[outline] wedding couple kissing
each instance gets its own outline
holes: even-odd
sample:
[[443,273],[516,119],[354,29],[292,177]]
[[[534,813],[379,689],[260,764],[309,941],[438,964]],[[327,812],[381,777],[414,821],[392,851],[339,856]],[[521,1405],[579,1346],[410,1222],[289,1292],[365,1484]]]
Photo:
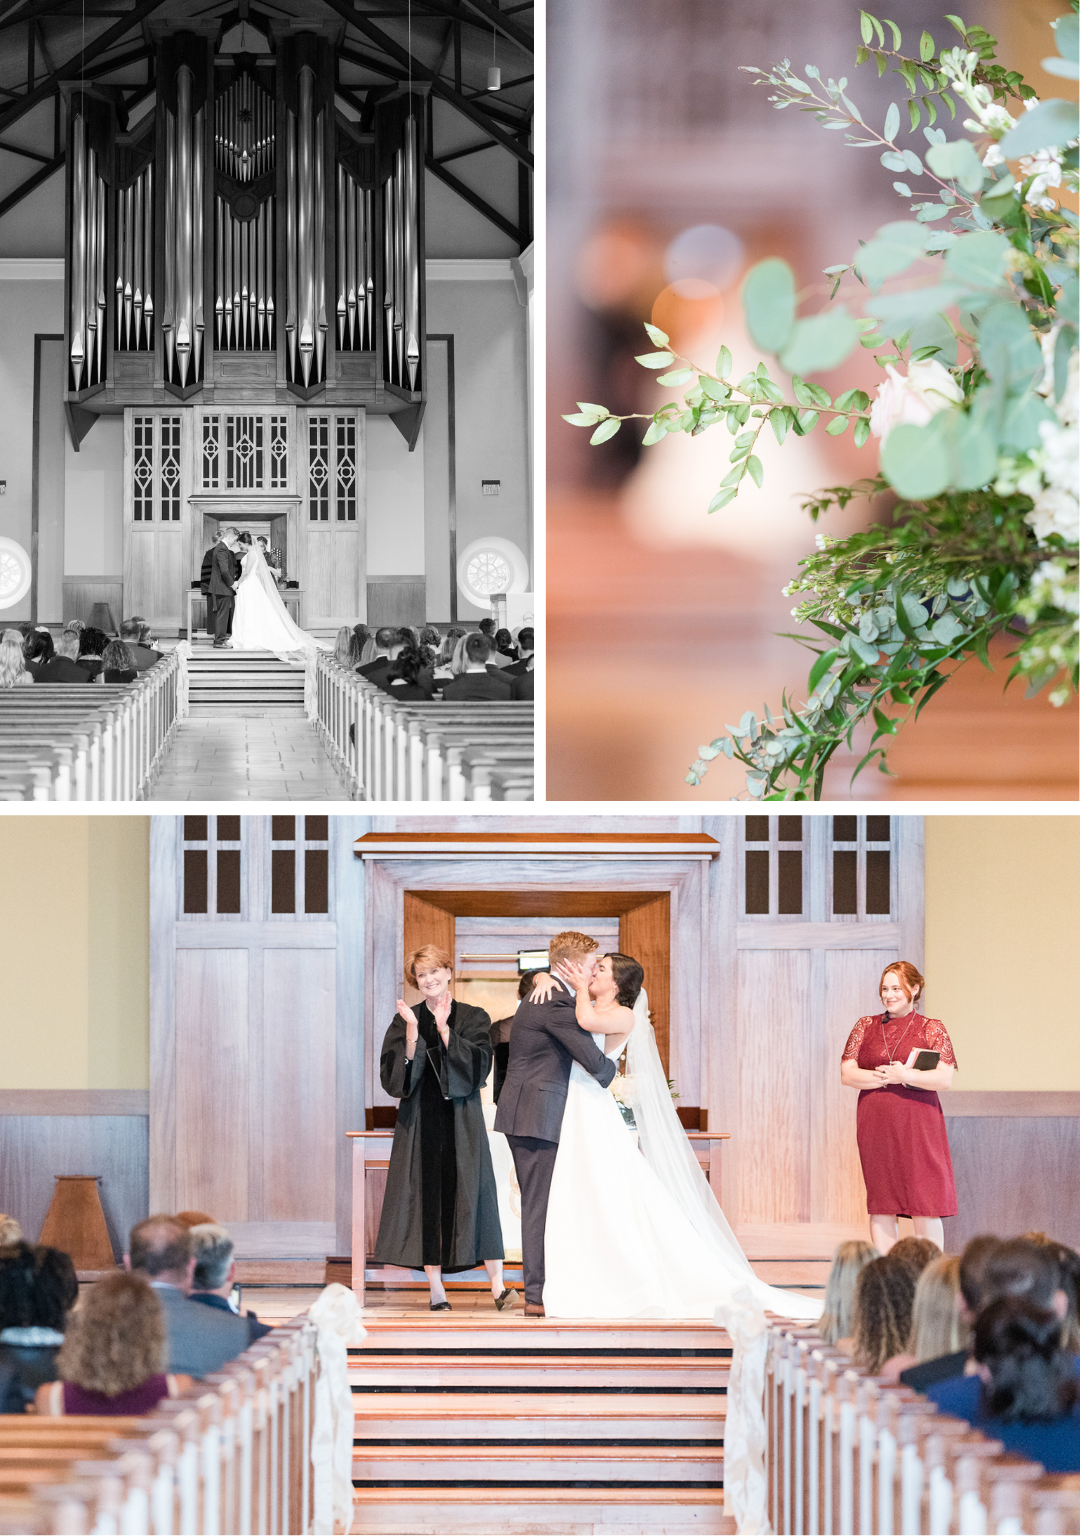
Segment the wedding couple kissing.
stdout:
[[[603,953],[585,933],[563,932],[550,941],[550,969],[514,1016],[507,1069],[494,1125],[509,1141],[520,1188],[525,1315],[569,1318],[713,1318],[717,1308],[744,1287],[755,1304],[788,1317],[816,1319],[821,1302],[767,1286],[756,1278],[719,1206],[677,1116],[649,1017],[642,967],[631,955]],[[629,1129],[609,1088],[624,1048],[636,1135]]]

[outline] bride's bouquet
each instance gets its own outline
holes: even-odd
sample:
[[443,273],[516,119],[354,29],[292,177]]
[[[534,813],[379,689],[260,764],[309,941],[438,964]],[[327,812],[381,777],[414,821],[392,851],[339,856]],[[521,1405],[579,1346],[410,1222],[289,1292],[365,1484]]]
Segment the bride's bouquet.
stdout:
[[619,1107],[620,1112],[626,1124],[631,1128],[635,1128],[636,1124],[633,1111],[634,1099],[633,1093],[634,1089],[633,1079],[621,1072],[615,1076],[609,1086],[609,1090]]
[[[792,616],[818,633],[790,636],[815,653],[802,705],[784,696],[779,716],[749,711],[700,751],[686,778],[696,786],[720,752],[745,764],[747,791],[757,800],[819,799],[827,762],[864,722],[875,728],[856,773],[873,763],[887,774],[886,749],[904,722],[920,712],[960,663],[973,657],[990,667],[989,643],[1003,634],[1014,640],[1012,673],[1060,706],[1076,689],[1078,667],[1078,260],[1078,217],[1051,195],[1055,188],[1077,191],[1078,114],[1075,99],[1037,100],[1033,87],[995,61],[995,38],[948,15],[961,46],[943,48],[924,30],[915,53],[904,53],[899,27],[862,12],[856,62],[895,78],[904,100],[890,104],[880,129],[865,119],[844,78],[823,82],[816,66],[750,69],[777,108],[807,112],[853,147],[875,150],[907,212],[882,228],[846,262],[825,269],[830,299],[817,313],[802,314],[792,268],[775,257],[755,264],[742,285],[742,304],[752,342],[774,360],[735,380],[726,346],[711,370],[677,354],[661,329],[645,326],[654,349],[636,359],[676,395],[651,414],[644,444],[724,425],[733,440],[728,469],[708,510],[717,511],[764,480],[756,446],[766,424],[778,443],[821,427],[834,437],[850,429],[857,448],[877,439],[878,466],[854,484],[825,488],[803,502],[812,520],[859,497],[870,500],[882,521],[845,539],[823,536],[785,592],[799,596]],[[884,375],[874,402],[857,386],[833,396],[810,376],[838,369],[858,347],[870,351]],[[1058,56],[1043,61],[1043,70],[1068,80],[1078,78],[1077,0],[1054,25]],[[567,422],[590,429],[594,445],[612,438],[627,418],[581,402]]]

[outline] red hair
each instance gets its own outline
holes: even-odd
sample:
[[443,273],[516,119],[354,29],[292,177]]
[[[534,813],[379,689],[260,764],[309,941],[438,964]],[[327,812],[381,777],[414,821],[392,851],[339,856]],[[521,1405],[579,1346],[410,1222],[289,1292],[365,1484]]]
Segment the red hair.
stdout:
[[418,968],[423,969],[445,968],[453,971],[453,957],[437,945],[423,945],[405,957],[405,975],[410,984],[416,987],[416,973]]
[[883,972],[879,984],[879,998],[884,983],[885,977],[890,974],[896,974],[908,997],[914,1002],[921,994],[925,985],[924,978],[912,963],[905,961],[899,961],[887,966]]

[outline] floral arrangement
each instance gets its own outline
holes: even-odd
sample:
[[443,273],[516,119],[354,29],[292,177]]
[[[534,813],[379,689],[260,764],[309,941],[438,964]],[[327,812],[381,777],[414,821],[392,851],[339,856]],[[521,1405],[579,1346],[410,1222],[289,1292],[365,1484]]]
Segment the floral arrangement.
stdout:
[[[1075,100],[1039,100],[1020,75],[996,63],[994,37],[949,15],[961,45],[944,49],[924,30],[916,54],[904,54],[898,25],[862,11],[856,62],[898,77],[905,99],[888,107],[881,131],[865,120],[843,79],[822,81],[817,67],[749,69],[776,107],[809,113],[855,148],[876,150],[910,216],[884,226],[844,264],[828,267],[829,301],[819,313],[801,314],[792,268],[774,257],[755,264],[743,281],[741,299],[750,337],[791,379],[787,388],[764,361],[737,381],[725,346],[711,371],[676,353],[657,326],[645,326],[654,349],[636,359],[680,395],[647,416],[646,446],[677,432],[696,435],[723,424],[733,439],[729,469],[708,509],[716,512],[765,477],[754,447],[766,424],[779,443],[815,430],[878,443],[878,469],[853,484],[824,489],[802,503],[813,521],[855,499],[889,495],[890,519],[843,539],[823,534],[785,592],[799,597],[792,616],[812,630],[791,636],[815,653],[803,704],[784,697],[779,715],[750,711],[700,751],[686,778],[696,786],[719,753],[745,765],[747,793],[756,800],[819,799],[827,762],[865,721],[875,729],[854,776],[873,763],[887,774],[887,745],[950,678],[944,664],[976,658],[990,668],[989,642],[1002,634],[1014,640],[1012,677],[1062,705],[1076,689],[1078,662],[1078,219],[1049,195],[1051,188],[1077,189],[1078,114]],[[869,349],[885,374],[874,401],[858,387],[833,397],[809,376],[839,367],[857,347]],[[1042,68],[1065,79],[1078,78],[1077,0],[1053,26],[1058,52]],[[630,418],[581,401],[566,420],[603,444]]]
[[633,1080],[629,1078],[623,1073],[617,1073],[609,1085],[609,1090],[619,1107],[620,1112],[625,1123],[631,1128],[635,1128],[636,1124],[633,1112]]

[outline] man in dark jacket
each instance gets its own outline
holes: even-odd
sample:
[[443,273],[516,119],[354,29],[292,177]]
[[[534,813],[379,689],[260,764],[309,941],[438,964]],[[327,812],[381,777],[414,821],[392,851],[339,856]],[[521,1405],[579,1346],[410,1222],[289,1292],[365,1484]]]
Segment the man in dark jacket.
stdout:
[[597,943],[579,932],[563,932],[552,939],[549,948],[550,965],[558,986],[546,1003],[522,1002],[515,1015],[506,1075],[500,1093],[494,1128],[508,1136],[521,1193],[522,1249],[526,1316],[544,1316],[543,1293],[545,1276],[544,1239],[548,1202],[572,1065],[575,1060],[606,1088],[616,1075],[616,1066],[576,1022],[574,990],[559,972],[567,961],[583,965],[590,973],[595,970]]
[[122,622],[120,628],[120,637],[128,647],[133,658],[136,669],[141,672],[149,669],[163,659],[163,653],[140,643],[142,627],[138,620],[129,619]]
[[214,600],[215,612],[214,623],[214,648],[224,648],[227,643],[226,636],[231,634],[238,564],[234,553],[238,539],[238,531],[233,526],[224,530],[221,538],[212,551],[210,578],[210,593]]
[[156,1215],[139,1222],[130,1230],[129,1253],[124,1256],[125,1268],[146,1275],[157,1294],[163,1310],[167,1339],[167,1371],[201,1378],[212,1373],[244,1351],[250,1345],[248,1320],[194,1303],[189,1296],[195,1264],[194,1246],[189,1229],[171,1215]]
[[[195,1265],[190,1296],[191,1301],[237,1316],[229,1300],[236,1281],[236,1266],[234,1258],[234,1244],[226,1228],[214,1223],[203,1223],[190,1228],[195,1251]],[[271,1331],[270,1326],[260,1322],[255,1312],[249,1311],[245,1314],[249,1329],[249,1339],[252,1344]]]
[[506,700],[512,697],[512,683],[501,676],[494,676],[488,669],[487,664],[491,648],[486,638],[479,634],[471,634],[466,638],[465,645],[466,671],[443,684],[443,699],[447,701],[478,700]]
[[79,646],[79,636],[67,630],[58,636],[55,645],[50,632],[42,630],[33,630],[24,643],[25,664],[35,683],[58,684],[86,684],[92,680],[85,669],[76,664]]

